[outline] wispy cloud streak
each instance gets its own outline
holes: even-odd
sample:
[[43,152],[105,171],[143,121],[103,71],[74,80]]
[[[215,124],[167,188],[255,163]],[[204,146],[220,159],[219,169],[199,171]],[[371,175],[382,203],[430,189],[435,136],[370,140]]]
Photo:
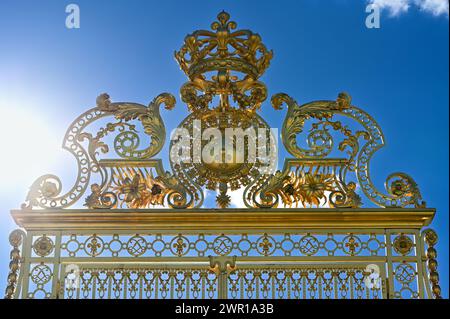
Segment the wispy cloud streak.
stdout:
[[432,14],[434,16],[449,16],[449,0],[368,0],[369,4],[372,4],[379,7],[382,10],[388,11],[391,16],[398,16],[409,11],[409,9],[415,7],[424,12]]

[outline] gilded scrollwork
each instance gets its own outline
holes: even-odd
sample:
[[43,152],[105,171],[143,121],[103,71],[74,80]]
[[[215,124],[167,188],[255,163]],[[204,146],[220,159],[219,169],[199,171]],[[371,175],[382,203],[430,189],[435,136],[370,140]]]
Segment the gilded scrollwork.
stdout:
[[281,204],[287,207],[324,207],[322,206],[354,208],[359,207],[363,204],[360,197],[356,192],[356,184],[352,182],[345,183],[341,175],[345,169],[349,162],[332,160],[328,161],[322,160],[317,163],[310,160],[287,160],[283,171],[277,171],[274,175],[257,176],[254,183],[247,187],[244,193],[244,201],[248,207],[270,208],[277,207]]
[[[168,172],[163,172],[162,167],[160,162],[140,162],[141,167],[135,162],[128,161],[117,163],[112,161],[107,164],[101,162],[100,165],[109,168],[110,180],[106,183],[106,187],[102,189],[98,184],[91,185],[91,194],[86,197],[85,205],[91,209],[106,208],[147,208],[168,206],[172,208],[187,208],[193,206],[197,197],[190,193],[173,175]],[[142,165],[149,165],[148,168]]]
[[[86,199],[87,207],[107,208],[115,205],[114,199],[110,193],[105,192],[106,182],[109,178],[107,171],[99,165],[99,155],[109,153],[109,146],[101,140],[116,130],[119,132],[114,141],[114,150],[118,156],[128,159],[147,159],[156,155],[161,149],[165,142],[165,127],[159,112],[159,108],[163,103],[167,109],[173,108],[176,100],[171,94],[163,93],[156,97],[147,107],[138,103],[116,102],[111,102],[108,94],[101,94],[96,101],[97,105],[77,118],[68,129],[62,147],[72,153],[77,160],[78,168],[78,175],[73,187],[62,195],[62,182],[56,175],[48,174],[38,178],[31,186],[23,208],[64,208],[70,206],[79,200],[89,186],[92,174],[99,174],[101,178],[101,184],[93,183],[91,187],[92,194]],[[139,137],[135,124],[128,123],[133,120],[138,120],[144,128],[144,133],[150,137],[151,141],[148,147],[138,151]],[[109,116],[114,117],[118,122],[108,124],[93,134],[86,131],[87,127],[98,120]],[[88,142],[87,148],[84,147],[83,142]]]
[[187,104],[190,111],[194,112],[200,110],[207,109],[209,104],[213,98],[213,94],[208,91],[204,94],[199,94],[202,90],[200,87],[196,86],[194,82],[187,82],[180,88],[180,95],[183,102]]
[[203,192],[199,195],[194,188],[189,189],[182,184],[176,176],[167,171],[158,178],[167,186],[169,190],[167,196],[168,205],[173,208],[191,208],[196,207],[200,207],[203,200]]
[[[278,172],[262,168],[264,160],[261,155],[254,161],[225,163],[220,159],[210,162],[174,163],[170,156],[171,173],[160,169],[154,176],[135,168],[131,177],[125,170],[118,174],[100,164],[102,157],[111,151],[106,138],[113,136],[113,152],[132,166],[140,161],[149,161],[160,152],[166,141],[166,129],[160,114],[160,108],[173,109],[176,99],[169,93],[160,94],[147,105],[127,102],[112,102],[107,93],[97,96],[96,106],[78,117],[69,128],[62,146],[76,157],[79,171],[74,185],[64,194],[60,178],[50,174],[38,178],[31,186],[23,208],[65,208],[77,202],[90,187],[91,192],[85,199],[85,206],[92,208],[115,208],[124,205],[131,208],[147,208],[151,206],[166,205],[173,208],[200,207],[203,203],[203,188],[219,191],[215,201],[220,208],[228,208],[231,202],[229,192],[245,186],[244,201],[247,207],[269,208],[281,205],[288,207],[335,207],[355,208],[363,205],[359,192],[363,192],[369,200],[381,207],[425,207],[418,186],[408,174],[394,173],[388,176],[385,184],[386,192],[379,191],[374,185],[369,173],[369,163],[374,153],[384,145],[384,136],[378,125],[370,115],[353,105],[350,95],[341,92],[334,101],[321,100],[300,105],[291,97],[283,93],[272,96],[271,102],[275,110],[287,105],[287,113],[283,124],[281,137],[286,150],[302,163],[288,163]],[[259,35],[248,30],[236,30],[237,25],[226,12],[220,12],[210,30],[199,30],[187,35],[181,48],[174,56],[189,80],[180,88],[181,100],[187,104],[191,114],[182,121],[178,128],[194,132],[194,122],[200,120],[205,128],[219,128],[222,132],[228,127],[235,129],[271,129],[264,119],[256,113],[267,97],[267,87],[259,80],[269,66],[274,53],[267,49]],[[108,123],[94,133],[87,131],[88,126],[104,117],[113,117],[116,122]],[[260,147],[259,140],[248,138],[244,146],[247,150],[250,145]],[[223,147],[223,157],[239,155],[236,147],[231,155]],[[150,140],[145,146],[141,140],[143,134]],[[135,122],[140,122],[144,134],[138,131]],[[100,176],[100,181],[92,181],[92,175]],[[355,130],[347,123],[359,125]],[[171,140],[170,153],[176,142]],[[336,152],[343,158],[332,158]],[[193,133],[190,143],[195,144]],[[200,141],[202,150],[206,143]],[[264,141],[270,143],[272,136]],[[355,174],[352,180],[349,173]]]
[[[188,35],[175,57],[189,81],[180,88],[181,98],[191,112],[180,124],[172,136],[169,147],[171,171],[165,171],[162,159],[155,158],[166,142],[166,129],[160,113],[161,107],[172,110],[176,99],[169,93],[159,94],[148,106],[127,102],[112,102],[108,94],[98,95],[95,107],[82,114],[69,127],[62,146],[76,158],[78,171],[74,185],[65,192],[59,177],[49,174],[38,178],[30,189],[23,209],[43,208],[42,214],[25,211],[12,211],[17,222],[31,231],[27,234],[20,230],[13,231],[9,238],[12,248],[6,292],[6,298],[133,298],[297,298],[441,298],[436,250],[437,234],[428,229],[419,234],[418,228],[432,220],[433,209],[362,209],[362,193],[380,207],[424,207],[418,186],[412,178],[401,172],[387,176],[384,193],[375,188],[369,175],[369,163],[374,153],[384,145],[384,134],[371,116],[353,105],[349,95],[341,92],[335,101],[317,101],[300,105],[287,94],[276,94],[271,99],[274,109],[288,108],[281,134],[284,147],[294,158],[286,159],[283,168],[278,171],[276,136],[258,110],[267,97],[267,87],[259,80],[272,59],[272,51],[267,50],[259,35],[247,30],[235,30],[237,26],[226,12],[221,12],[209,31],[201,30]],[[201,158],[194,160],[193,149],[188,147],[198,143],[201,154],[212,138],[196,135],[203,129],[218,132],[223,143],[208,163]],[[206,191],[217,191],[216,206],[220,209],[202,209]],[[243,189],[244,205],[250,209],[228,209],[236,200],[230,192]],[[258,135],[233,136],[230,142],[224,132],[229,128],[243,131],[253,129]],[[66,208],[76,203],[83,199],[86,210],[50,211],[51,208]],[[66,282],[69,267],[77,280]],[[249,145],[259,151],[253,156],[249,151]],[[188,146],[179,144],[183,136]],[[242,157],[245,161],[225,161]]]
[[344,208],[357,208],[362,206],[362,201],[360,196],[356,192],[356,183],[350,181],[347,185],[343,185],[343,190],[332,191],[329,195],[330,205],[331,207]]
[[[306,164],[287,165],[283,170],[275,173],[261,170],[261,161],[226,164],[221,162],[203,163],[173,163],[171,158],[172,173],[160,171],[160,177],[140,176],[111,176],[112,172],[101,166],[99,157],[110,150],[104,138],[115,133],[113,145],[117,156],[129,161],[149,160],[161,151],[166,139],[165,126],[160,114],[161,104],[170,110],[174,107],[175,99],[171,94],[162,93],[147,106],[138,103],[112,102],[108,94],[101,94],[96,101],[97,106],[83,114],[73,122],[66,134],[63,146],[76,157],[79,168],[77,180],[68,193],[62,194],[62,183],[56,175],[44,175],[35,181],[29,191],[24,208],[38,207],[45,208],[67,207],[78,201],[90,185],[91,194],[84,200],[88,208],[115,208],[124,203],[130,208],[144,208],[154,205],[165,205],[177,208],[200,207],[203,202],[202,186],[214,191],[220,188],[216,201],[219,207],[226,208],[231,204],[227,191],[245,187],[244,201],[248,207],[270,208],[278,205],[312,207],[322,206],[355,208],[362,206],[359,189],[374,203],[383,207],[424,207],[417,184],[405,173],[395,173],[388,176],[385,186],[386,193],[379,192],[373,184],[369,172],[369,163],[374,153],[384,145],[384,136],[377,123],[367,113],[352,105],[351,97],[346,93],[340,93],[335,101],[316,101],[300,105],[291,97],[283,93],[274,95],[271,100],[274,109],[280,109],[286,104],[287,111],[282,130],[282,140],[285,147],[296,159],[310,161]],[[267,88],[259,79],[268,67],[273,55],[264,45],[259,35],[248,30],[235,30],[237,26],[226,12],[221,12],[209,30],[199,30],[187,36],[181,49],[175,53],[175,58],[190,80],[181,87],[181,97],[192,113],[180,124],[179,128],[191,130],[196,120],[201,120],[206,127],[223,129],[229,126],[242,129],[249,127],[271,129],[256,112],[267,97]],[[95,135],[85,130],[92,122],[111,115],[117,121],[100,128]],[[139,121],[150,141],[145,147],[140,147],[141,141],[134,120]],[[336,164],[330,156],[339,150],[345,160]],[[91,174],[100,174],[101,182],[91,182]],[[352,130],[346,122],[350,119],[360,126]],[[305,146],[298,142],[301,134],[306,134]],[[346,180],[349,172],[355,172],[356,180]],[[110,185],[114,181],[118,184],[113,192]],[[216,96],[220,102],[211,108]],[[259,142],[251,140],[245,146]],[[337,135],[341,137],[338,144],[335,140]]]
[[[303,132],[305,121],[311,118],[319,120],[325,120],[332,117],[331,110],[327,108],[329,103],[322,101],[317,102],[314,104],[300,107],[297,102],[286,94],[281,93],[273,96],[271,100],[273,108],[281,111],[283,103],[287,105],[288,109],[283,125],[282,134],[282,140],[284,145],[289,153],[298,158],[322,158],[329,154],[332,148],[332,138],[328,131],[315,129],[310,132],[307,140],[310,147],[309,150],[301,148],[297,145],[297,135]],[[323,142],[320,146],[317,143],[319,139]]]
[[[299,159],[308,159],[312,160],[327,159],[333,150],[334,140],[330,127],[336,133],[341,133],[343,137],[337,148],[340,152],[345,150],[348,157],[346,167],[342,171],[342,178],[341,189],[337,191],[332,190],[333,197],[331,201],[334,206],[360,206],[360,200],[355,191],[355,182],[345,183],[346,171],[355,171],[359,187],[372,202],[383,207],[403,207],[407,206],[424,207],[419,189],[415,182],[409,175],[402,173],[394,173],[388,176],[385,186],[387,194],[382,193],[376,189],[371,180],[369,172],[369,162],[374,153],[384,145],[384,137],[382,132],[375,120],[362,110],[352,105],[350,96],[345,93],[340,93],[336,101],[318,101],[300,105],[293,99],[285,94],[278,94],[272,97],[272,104],[275,109],[281,109],[283,104],[287,105],[288,111],[282,128],[282,141],[289,153]],[[334,120],[335,116],[340,116],[351,119],[365,129],[354,132],[340,121]],[[311,128],[306,138],[308,148],[304,148],[298,145],[298,137],[305,129],[306,121],[312,121]]]
[[[258,110],[267,97],[267,88],[265,84],[259,81],[255,81],[251,78],[247,78],[239,85],[233,82],[232,89],[232,94],[234,101],[238,103],[239,107],[242,109],[248,109],[254,111]],[[245,94],[249,91],[249,95]]]
[[144,132],[151,137],[151,141],[148,147],[142,150],[137,150],[140,143],[139,136],[136,132],[130,131],[121,132],[114,140],[114,146],[117,153],[120,157],[128,159],[145,159],[150,158],[159,153],[165,143],[166,133],[164,123],[160,115],[160,105],[165,104],[165,109],[172,109],[175,105],[175,100],[174,96],[168,93],[163,93],[158,96],[150,103],[148,107],[134,103],[120,103],[114,113],[115,118],[119,120],[128,121],[138,119],[142,124],[144,128]]

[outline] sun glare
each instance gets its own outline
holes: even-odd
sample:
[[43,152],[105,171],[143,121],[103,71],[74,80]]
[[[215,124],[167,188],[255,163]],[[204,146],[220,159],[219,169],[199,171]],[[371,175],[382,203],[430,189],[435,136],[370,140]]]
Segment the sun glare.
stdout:
[[57,138],[58,134],[54,134],[51,130],[51,125],[40,115],[36,112],[19,108],[12,105],[1,104],[0,109],[4,119],[0,125],[0,138],[2,146],[2,154],[0,157],[1,170],[0,175],[1,180],[0,189],[4,192],[20,191],[24,187],[28,187],[38,177],[42,175],[53,171],[61,151],[60,142]]

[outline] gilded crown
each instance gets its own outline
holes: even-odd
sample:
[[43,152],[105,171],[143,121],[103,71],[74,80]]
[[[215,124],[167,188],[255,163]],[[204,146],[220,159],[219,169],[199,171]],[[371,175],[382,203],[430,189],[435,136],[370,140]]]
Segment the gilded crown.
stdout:
[[[214,96],[220,96],[220,103],[217,107],[222,110],[237,107],[241,109],[254,110],[258,109],[267,96],[267,89],[263,83],[257,80],[268,67],[273,55],[272,51],[267,50],[259,35],[249,30],[235,30],[237,25],[234,21],[230,21],[230,15],[223,11],[217,16],[217,20],[211,24],[212,31],[204,30],[198,30],[186,36],[183,45],[179,51],[175,53],[175,57],[184,72],[190,80],[182,86],[180,90],[181,97],[191,111],[203,111],[209,108]],[[238,105],[234,106],[230,103],[230,97]]]
[[240,30],[234,31],[237,27],[236,22],[230,20],[230,15],[223,11],[216,16],[218,21],[212,22],[211,27],[212,31],[204,30],[198,30],[190,34],[185,37],[184,44],[178,52],[175,52],[175,57],[184,73],[192,80],[208,72],[225,69],[240,72],[252,77],[255,80],[261,76],[268,67],[273,55],[272,51],[267,50],[259,35],[249,30]]

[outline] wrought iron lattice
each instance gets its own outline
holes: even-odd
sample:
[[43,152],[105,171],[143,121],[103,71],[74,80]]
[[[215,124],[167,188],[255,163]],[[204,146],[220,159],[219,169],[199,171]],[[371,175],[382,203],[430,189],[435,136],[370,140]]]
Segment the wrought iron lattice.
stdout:
[[62,235],[60,256],[67,257],[161,257],[205,257],[213,255],[222,256],[310,256],[386,256],[386,250],[385,237],[383,233],[358,234],[336,234],[323,232],[321,233],[289,233],[279,234],[275,233],[251,234],[223,234],[216,235],[199,233],[194,235],[190,234],[115,234],[107,236],[97,234],[87,235]]
[[217,298],[217,278],[216,274],[205,267],[201,268],[197,266],[177,268],[157,268],[146,266],[141,268],[135,267],[124,268],[104,267],[84,267],[80,269],[80,277],[79,286],[62,287],[61,292],[62,298],[73,299],[210,299]]
[[293,265],[289,265],[288,267],[278,268],[247,269],[242,267],[229,275],[229,297],[232,299],[380,299],[384,298],[381,284],[386,282],[384,276],[379,278],[379,285],[369,286],[365,284],[366,273],[365,268],[351,267],[352,266],[343,267],[335,266],[331,267],[323,266],[317,266],[301,267]]

